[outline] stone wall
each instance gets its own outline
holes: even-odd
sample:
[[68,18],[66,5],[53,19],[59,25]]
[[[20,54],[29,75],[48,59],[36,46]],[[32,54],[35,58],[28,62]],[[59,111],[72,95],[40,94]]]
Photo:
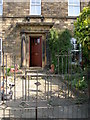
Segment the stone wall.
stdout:
[[30,6],[28,2],[27,3],[21,2],[4,2],[3,5],[3,15],[9,17],[14,17],[19,16],[17,17],[28,15],[29,14],[29,10]]
[[42,15],[46,17],[66,17],[68,14],[68,3],[64,2],[57,2],[55,3],[51,2],[53,3],[49,3],[47,2],[48,3],[44,2],[46,3],[42,3]]
[[[2,32],[3,44],[3,48],[5,52],[6,53],[10,54],[14,54],[18,56],[18,60],[20,64],[21,52],[21,31],[35,31],[33,32],[48,30],[51,28],[48,25],[47,27],[45,26],[42,27],[38,25],[39,26],[21,25],[23,26],[16,25],[19,23],[54,23],[53,27],[61,30],[67,28],[71,30],[72,33],[73,31],[73,23],[76,19],[77,18],[68,17],[68,3],[64,2],[55,3],[51,2],[51,3],[42,2],[42,8],[41,16],[30,16],[30,4],[29,0],[27,0],[27,2],[9,2],[5,2],[4,0],[3,7],[3,16],[1,18],[1,23],[0,21],[2,28]],[[47,40],[46,39],[46,34],[44,33],[40,33],[43,37],[43,41]],[[81,5],[81,9],[88,4],[86,3],[82,3]],[[43,61],[43,67],[46,63],[46,56]],[[28,42],[29,40],[29,36],[32,35],[34,35],[30,33],[26,36],[28,36]],[[27,17],[28,15],[30,18],[30,20],[28,22]],[[41,20],[43,15],[44,18],[43,21]],[[38,34],[36,34],[36,35],[40,35]],[[35,32],[34,34],[35,35]]]
[[[63,2],[42,2],[41,7],[41,15],[45,17],[52,17],[50,18],[55,17],[53,18],[57,17],[55,18],[59,17],[61,18],[63,17],[67,17],[68,15],[68,3],[66,2],[61,1]],[[3,16],[10,17],[22,17],[29,16],[30,14],[30,4],[29,0],[26,2],[4,2],[3,5]],[[89,4],[86,2],[81,2],[81,9],[82,11],[83,7],[87,6]]]
[[[42,2],[42,6],[41,7],[42,11],[41,12],[42,16],[48,17],[46,16],[51,17],[58,17],[56,16],[61,17],[66,17],[68,14],[68,3],[66,2],[55,2],[57,3],[53,2]],[[3,16],[12,17],[21,17],[25,16],[30,15],[30,3],[28,2],[16,2],[18,3],[14,2],[15,3],[11,2],[4,2],[3,7],[4,5],[3,10]]]

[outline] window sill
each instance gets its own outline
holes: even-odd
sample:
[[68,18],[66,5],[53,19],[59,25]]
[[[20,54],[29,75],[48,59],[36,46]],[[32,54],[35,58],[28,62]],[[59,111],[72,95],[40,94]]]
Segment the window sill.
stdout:
[[30,15],[25,17],[34,18],[42,18],[44,16],[40,15]]
[[79,17],[80,16],[66,16],[67,19],[75,19]]

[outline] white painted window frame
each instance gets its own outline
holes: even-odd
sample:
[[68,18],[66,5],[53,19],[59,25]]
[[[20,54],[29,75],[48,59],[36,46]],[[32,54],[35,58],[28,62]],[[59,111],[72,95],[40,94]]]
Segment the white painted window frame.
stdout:
[[[79,8],[79,14],[80,12],[80,0],[79,0],[79,4],[72,3],[74,4],[69,3],[69,0],[68,1],[68,16],[78,16],[80,15],[69,14],[69,7],[72,6],[77,8],[78,6]],[[73,11],[72,12],[73,14]]]
[[1,47],[0,52],[1,52],[1,56],[0,61],[1,61],[0,66],[2,65],[2,38],[0,38],[1,45],[0,43]]
[[[31,6],[35,6],[33,7],[39,6],[40,7],[40,11],[41,9],[41,0],[39,0],[40,2],[40,4],[35,3],[34,5],[31,1],[33,0],[30,0],[30,15],[41,15],[41,11],[40,12],[40,14],[32,13],[31,10]],[[36,9],[36,8],[35,7],[35,9]]]
[[3,15],[3,0],[1,0],[0,7],[2,8],[2,12],[0,12],[0,15]]
[[[78,44],[75,42],[78,41],[74,38],[71,38],[71,43],[73,46],[74,47],[71,51],[71,54],[73,52],[77,53],[75,52],[79,52],[79,64],[82,60],[82,55],[81,44],[79,44],[79,49],[76,48]],[[76,64],[76,62],[72,62],[72,64]]]

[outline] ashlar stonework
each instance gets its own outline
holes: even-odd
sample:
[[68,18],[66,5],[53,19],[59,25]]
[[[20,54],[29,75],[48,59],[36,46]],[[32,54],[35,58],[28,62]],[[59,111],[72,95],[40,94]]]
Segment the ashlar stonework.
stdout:
[[[8,61],[10,61],[9,58],[12,54],[17,56],[17,62],[20,66],[21,64],[21,58],[22,54],[21,50],[22,46],[21,47],[22,36],[24,33],[25,37],[26,42],[27,40],[27,45],[25,45],[25,50],[26,48],[27,53],[25,53],[25,60],[26,62],[24,66],[26,66],[30,67],[30,46],[30,37],[39,39],[37,38],[41,37],[41,43],[42,41],[41,47],[42,55],[42,65],[38,67],[45,67],[46,64],[47,66],[47,62],[46,45],[47,36],[49,31],[52,27],[57,28],[61,30],[68,28],[73,34],[73,24],[76,19],[76,17],[69,17],[68,14],[68,3],[66,2],[50,2],[42,2],[41,7],[41,15],[39,16],[34,16],[30,15],[30,4],[29,0],[26,1],[28,2],[5,2],[5,0],[4,0],[3,5],[3,16],[1,16],[0,21],[0,25],[3,27],[0,27],[0,28],[2,32],[1,36],[3,41],[3,48],[4,52],[8,54]],[[81,3],[81,9],[88,4],[89,3]]]

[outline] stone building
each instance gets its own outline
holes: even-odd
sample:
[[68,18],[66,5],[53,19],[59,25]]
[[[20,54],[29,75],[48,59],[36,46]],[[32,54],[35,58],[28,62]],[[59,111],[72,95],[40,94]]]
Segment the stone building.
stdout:
[[[2,61],[2,57],[1,56],[2,50],[9,56],[8,59],[12,54],[16,55],[18,60],[18,64],[21,66],[33,67],[37,66],[38,67],[45,67],[48,61],[47,60],[47,51],[46,46],[47,36],[49,31],[52,27],[57,28],[58,28],[61,30],[67,28],[73,31],[73,23],[76,19],[83,7],[87,5],[89,3],[85,1],[87,0],[83,0],[83,2],[79,0],[33,0],[0,0],[0,46],[0,62]],[[3,46],[2,44],[3,42]]]

